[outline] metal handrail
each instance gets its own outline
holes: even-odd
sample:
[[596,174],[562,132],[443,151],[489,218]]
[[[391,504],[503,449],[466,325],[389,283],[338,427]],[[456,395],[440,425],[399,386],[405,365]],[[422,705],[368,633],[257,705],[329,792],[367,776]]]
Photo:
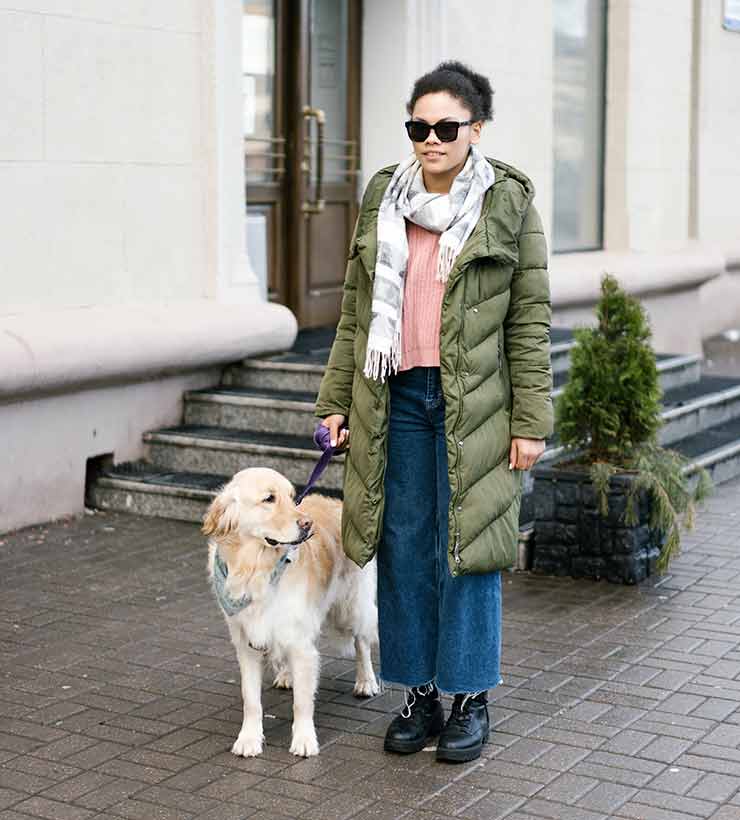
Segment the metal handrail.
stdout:
[[[324,172],[324,137],[326,116],[322,109],[305,106],[302,113],[305,120],[315,119],[317,127],[317,161],[315,191],[314,200],[308,199],[302,205],[302,211],[307,218],[315,214],[319,214],[323,212],[325,204],[321,196]],[[311,177],[311,141],[307,139],[304,146],[305,150],[304,159],[301,169],[308,174],[309,181]]]
[[[317,149],[317,173],[315,199],[303,202],[302,211],[307,215],[323,212],[325,202],[321,197],[324,181],[325,162],[346,162],[348,167],[341,172],[349,177],[358,177],[361,173],[357,166],[358,158],[358,140],[327,139],[325,135],[325,113],[320,109],[314,109],[307,106],[303,111],[304,118],[315,118],[317,122],[317,134],[315,138],[308,135],[304,142],[305,154],[301,169],[311,177],[311,152],[315,145]],[[273,161],[271,167],[257,169],[245,167],[248,183],[273,182],[263,177],[283,177],[287,172],[286,163],[288,159],[287,146],[287,138],[282,136],[258,137],[248,137],[243,138],[245,145],[244,157],[247,164],[261,159]],[[327,154],[324,150],[326,145],[347,147],[347,153]],[[250,150],[250,145],[267,144],[284,150]]]
[[245,158],[249,159],[253,159],[265,157],[270,158],[285,159],[287,158],[287,154],[283,152],[266,152],[252,153],[245,153]]

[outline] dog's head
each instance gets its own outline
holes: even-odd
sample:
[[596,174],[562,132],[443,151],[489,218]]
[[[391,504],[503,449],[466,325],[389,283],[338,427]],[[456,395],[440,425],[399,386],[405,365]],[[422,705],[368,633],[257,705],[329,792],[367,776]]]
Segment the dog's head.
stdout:
[[229,483],[224,486],[209,506],[203,521],[202,532],[217,541],[231,536],[258,539],[272,546],[299,543],[310,536],[313,522],[295,506],[295,492],[292,484],[277,471],[265,468],[248,468],[236,473]]

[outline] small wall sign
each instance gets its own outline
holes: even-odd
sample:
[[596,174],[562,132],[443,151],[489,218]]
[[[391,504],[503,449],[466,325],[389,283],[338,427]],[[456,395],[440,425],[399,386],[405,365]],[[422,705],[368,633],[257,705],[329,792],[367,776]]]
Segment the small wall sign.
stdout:
[[740,0],[724,0],[724,6],[723,27],[730,31],[740,32]]

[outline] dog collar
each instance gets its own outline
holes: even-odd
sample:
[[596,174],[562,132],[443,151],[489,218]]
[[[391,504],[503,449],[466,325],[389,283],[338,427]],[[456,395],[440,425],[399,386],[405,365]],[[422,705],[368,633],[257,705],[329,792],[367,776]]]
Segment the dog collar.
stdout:
[[228,567],[221,557],[217,548],[214,558],[214,566],[212,579],[213,589],[219,604],[226,615],[233,616],[244,610],[251,602],[251,596],[245,595],[237,599],[233,597],[227,592],[225,587],[228,576]]
[[[221,557],[217,548],[214,558],[214,567],[212,583],[217,600],[226,615],[231,616],[237,615],[249,606],[252,601],[251,596],[245,595],[239,598],[235,598],[226,591],[226,583],[228,576],[228,567]],[[289,563],[292,562],[301,542],[289,545],[289,547],[276,563],[270,575],[269,586],[277,586]]]

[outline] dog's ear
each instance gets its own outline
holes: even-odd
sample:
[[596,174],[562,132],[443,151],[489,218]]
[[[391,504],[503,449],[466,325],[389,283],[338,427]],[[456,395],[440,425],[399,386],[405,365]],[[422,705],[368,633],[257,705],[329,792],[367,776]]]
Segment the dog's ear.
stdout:
[[211,503],[204,517],[201,532],[206,535],[212,535],[217,538],[226,536],[234,532],[238,527],[239,516],[238,501],[230,490],[226,489],[221,491]]

